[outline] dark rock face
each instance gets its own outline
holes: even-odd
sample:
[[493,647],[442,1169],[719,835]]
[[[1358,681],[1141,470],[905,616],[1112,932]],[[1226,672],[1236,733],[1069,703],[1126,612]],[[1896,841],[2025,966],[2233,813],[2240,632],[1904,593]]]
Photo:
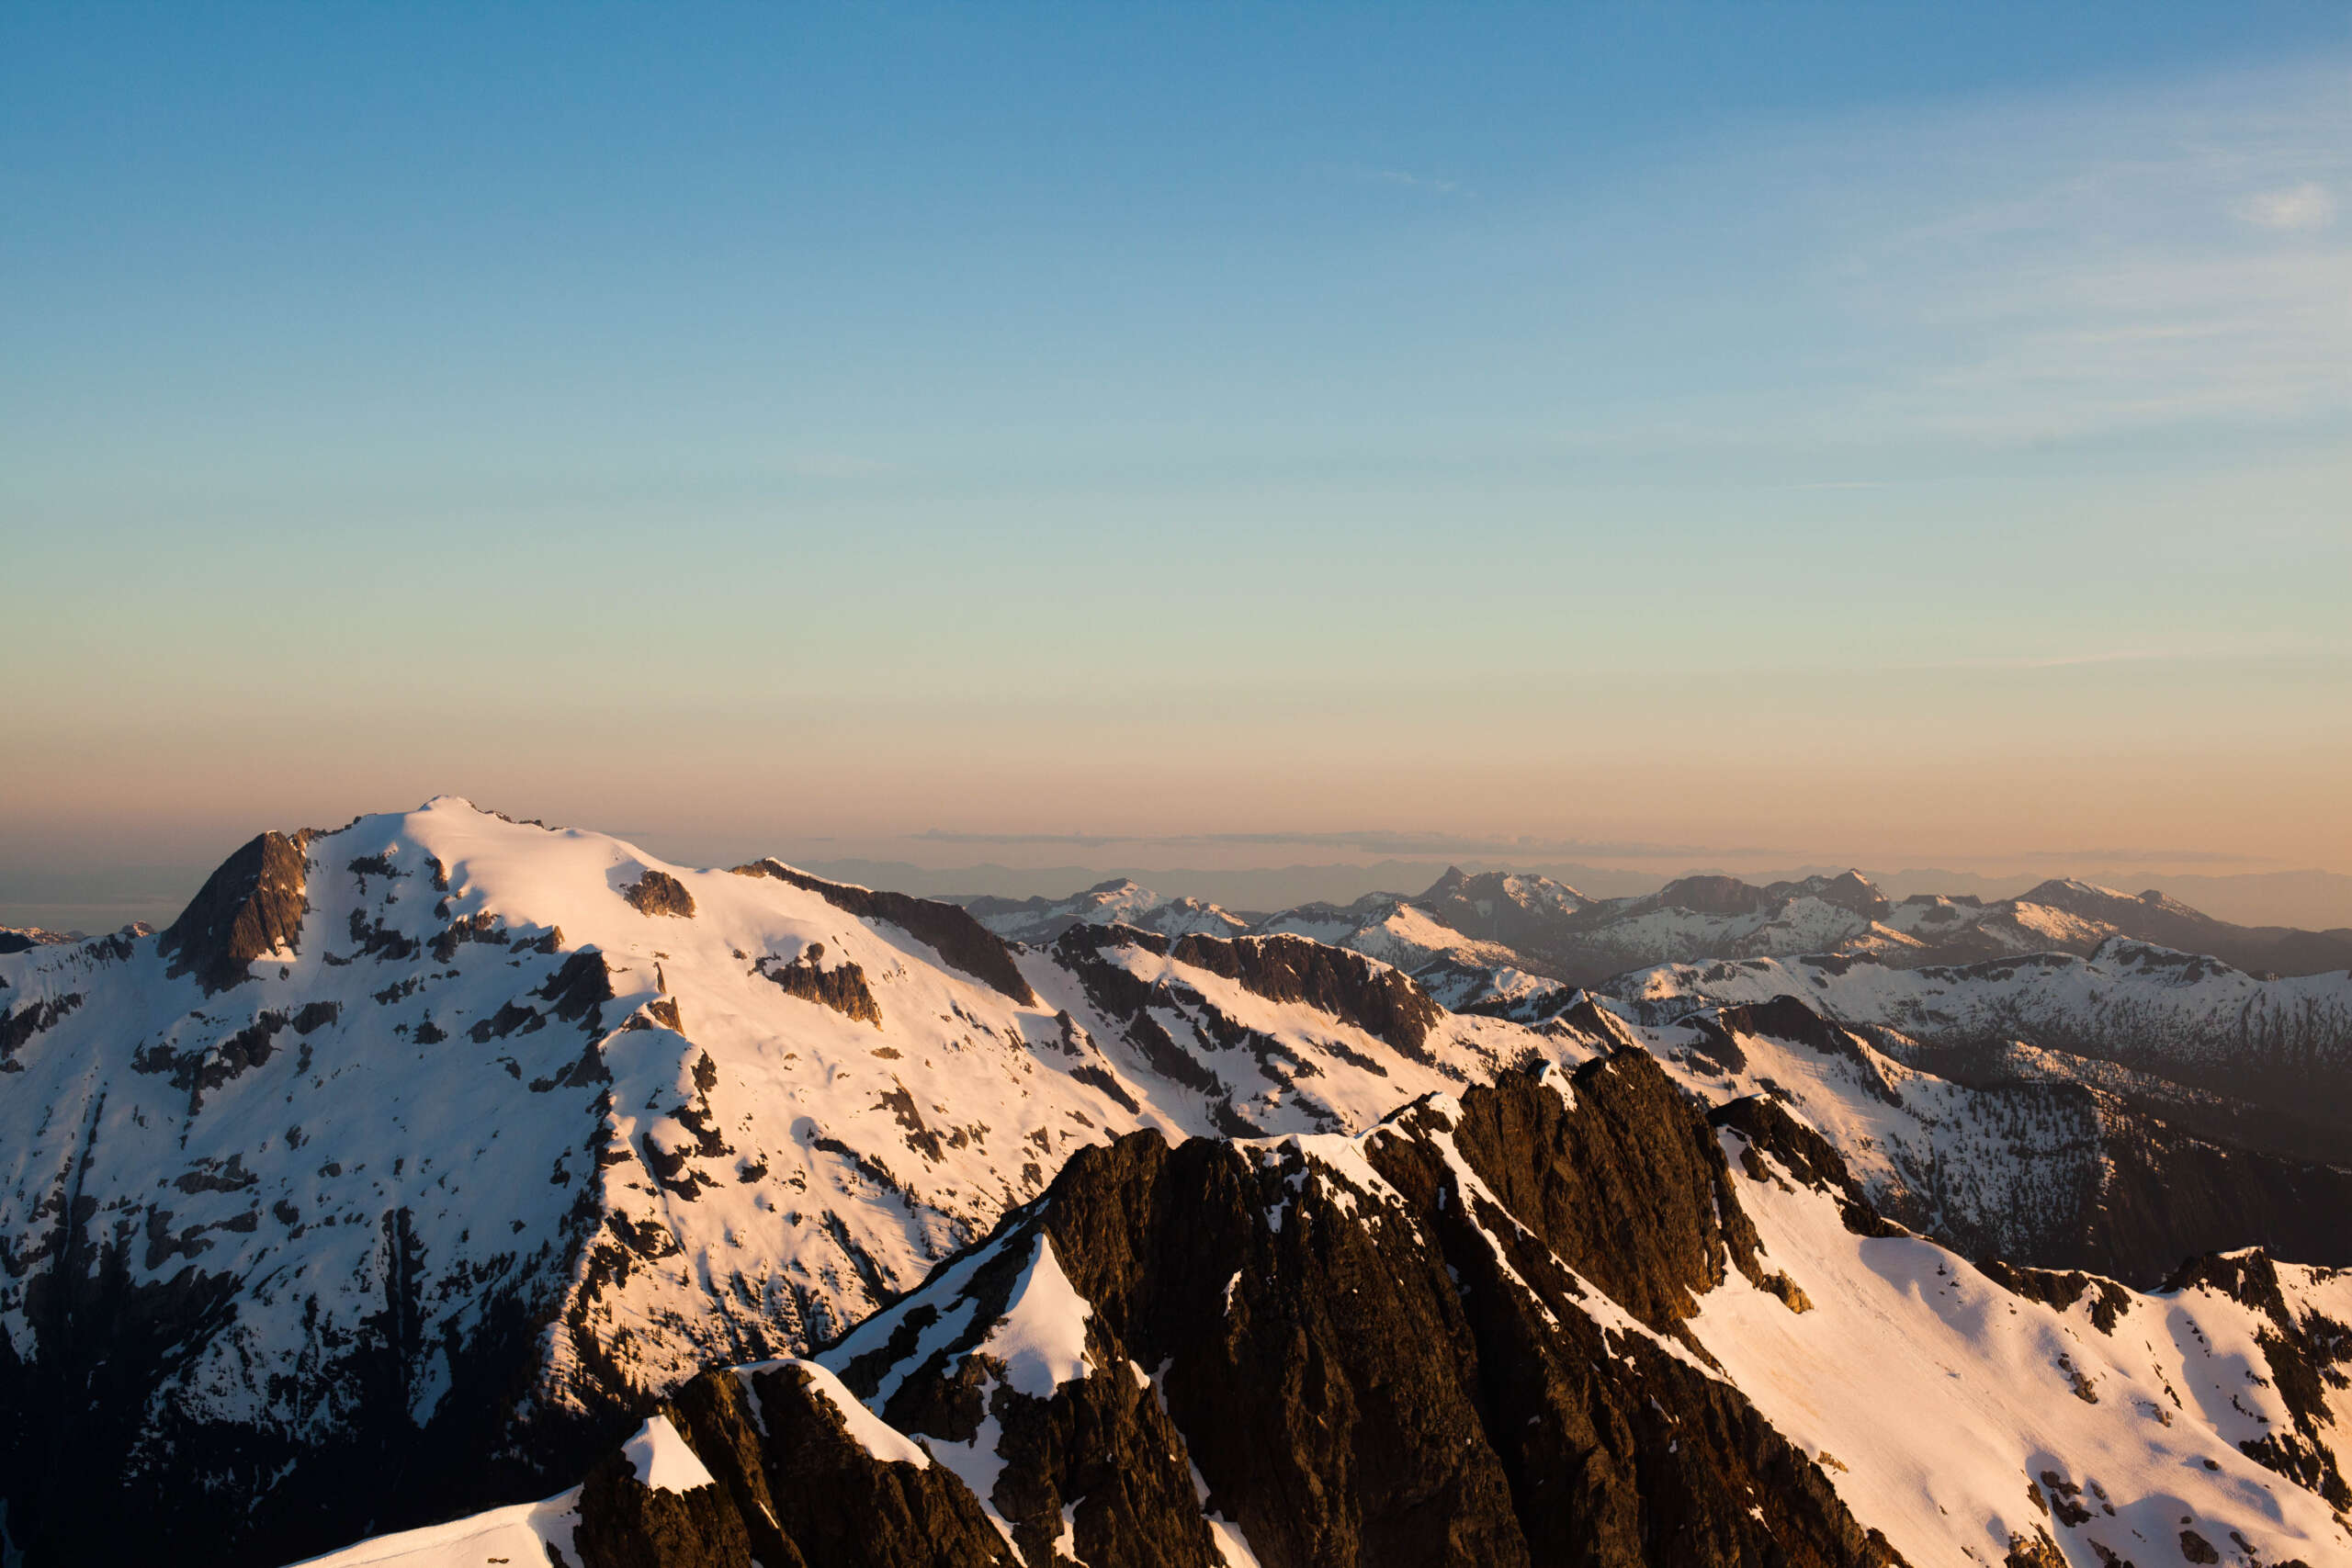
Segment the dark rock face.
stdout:
[[[1238,1520],[1265,1568],[1419,1568],[1426,1564],[1699,1568],[1699,1564],[1889,1565],[1900,1560],[1848,1514],[1816,1465],[1673,1343],[1695,1292],[1755,1263],[1756,1243],[1711,1128],[1646,1055],[1632,1051],[1587,1066],[1555,1092],[1523,1077],[1408,1107],[1361,1146],[1372,1168],[1352,1179],[1295,1143],[1252,1150],[1203,1139],[1172,1149],[1152,1133],[1080,1151],[1041,1201],[822,1357],[854,1393],[884,1403],[891,1425],[929,1445],[993,1445],[991,1506],[1035,1568],[1069,1554],[1102,1568],[1216,1568],[1208,1515]],[[758,1416],[746,1416],[733,1374],[707,1374],[677,1401],[678,1420],[750,1539],[771,1517],[783,1543],[751,1545],[763,1562],[1009,1562],[978,1504],[942,1467],[881,1462],[852,1438],[803,1369],[752,1370]],[[1032,1310],[1022,1292],[1051,1262],[1083,1305],[1084,1368],[1044,1394],[1019,1387],[989,1335]],[[587,1566],[735,1562],[725,1529],[683,1519],[691,1495],[628,1537],[582,1531]],[[1602,1327],[1583,1307],[1601,1292],[1669,1339]],[[600,1521],[637,1517],[600,1501]],[[603,1470],[591,1487],[633,1485]],[[966,1324],[941,1344],[935,1325]]]
[[[451,1394],[423,1427],[408,1419],[409,1362],[421,1351],[415,1303],[394,1280],[382,1312],[334,1370],[335,1389],[364,1412],[350,1432],[323,1444],[296,1444],[281,1434],[150,1410],[151,1391],[230,1323],[238,1278],[189,1266],[159,1283],[140,1283],[128,1267],[127,1249],[150,1238],[121,1235],[92,1250],[60,1227],[68,1252],[61,1267],[26,1282],[41,1337],[39,1359],[23,1359],[0,1337],[0,1457],[12,1479],[8,1532],[27,1562],[83,1564],[162,1562],[227,1568],[306,1557],[355,1529],[349,1499],[382,1494],[385,1475],[399,1476],[398,1513],[380,1522],[396,1529],[547,1493],[546,1472],[578,1473],[627,1427],[615,1420],[533,1419],[520,1447],[515,1367],[536,1343],[546,1307],[525,1288],[494,1287],[482,1296],[481,1332],[447,1355]],[[167,1485],[175,1456],[203,1455],[210,1474],[234,1478],[233,1490]],[[310,1483],[295,1495],[280,1489],[254,1506],[269,1480],[299,1462]],[[387,1247],[413,1250],[406,1210],[384,1216]],[[123,1463],[130,1454],[147,1455],[152,1469]]]
[[1692,875],[1668,882],[1654,897],[1658,906],[1713,915],[1744,915],[1760,912],[1773,902],[1767,891],[1728,875]]
[[550,1002],[554,1017],[579,1025],[592,1033],[601,1027],[603,1005],[614,999],[610,971],[602,954],[593,948],[584,948],[571,954],[535,995]]
[[2326,1405],[2326,1382],[2343,1383],[2352,1364],[2352,1327],[2314,1311],[2297,1318],[2281,1291],[2273,1259],[2259,1251],[2250,1250],[2191,1258],[2164,1283],[2166,1292],[2208,1287],[2263,1314],[2269,1323],[2256,1332],[2275,1382],[2294,1423],[2290,1431],[2274,1431],[2239,1445],[2248,1456],[2322,1495],[2337,1510],[2352,1510],[2352,1489],[2320,1428],[2334,1425]]
[[583,1568],[1020,1568],[967,1487],[942,1467],[876,1459],[852,1437],[842,1416],[800,1364],[707,1372],[685,1385],[661,1409],[712,1473],[712,1484],[683,1493],[652,1491],[617,1454],[600,1463],[583,1484],[574,1546]]
[[754,971],[788,994],[822,1005],[851,1018],[880,1027],[883,1017],[860,965],[846,961],[829,970],[821,967],[822,944],[814,944],[789,964],[764,959]]
[[734,868],[736,874],[768,876],[820,895],[829,902],[853,915],[895,925],[933,949],[948,964],[980,980],[1018,1002],[1035,1003],[1035,993],[1018,970],[1005,943],[984,927],[967,911],[954,905],[824,881],[770,859]]
[[692,918],[696,908],[691,895],[677,878],[659,870],[648,869],[623,894],[630,905],[648,916]]
[[303,916],[307,913],[305,838],[266,831],[238,850],[213,873],[181,915],[158,939],[158,951],[172,961],[170,975],[195,974],[209,996],[250,979],[249,964],[269,952],[298,947]]
[[1174,1081],[1217,1100],[1227,1100],[1230,1092],[1216,1072],[1181,1046],[1148,1011],[1154,1001],[1164,999],[1154,987],[1101,956],[1103,950],[1134,944],[1164,955],[1169,945],[1167,938],[1126,927],[1073,924],[1055,942],[1056,961],[1080,979],[1090,1002],[1106,1017],[1121,1021],[1125,1036],[1154,1069]]
[[1571,1079],[1576,1107],[1515,1077],[1465,1094],[1453,1138],[1463,1156],[1506,1210],[1557,1256],[1648,1326],[1669,1335],[1696,1307],[1693,1298],[1724,1281],[1727,1264],[1762,1283],[1755,1230],[1736,1201],[1725,1159],[1709,1124],[1683,1100],[1648,1054],[1628,1051],[1586,1069]]
[[1236,981],[1251,992],[1275,1001],[1306,1003],[1359,1027],[1396,1047],[1411,1059],[1427,1060],[1421,1045],[1442,1015],[1434,1001],[1403,973],[1356,953],[1295,936],[1224,939],[1190,935],[1176,940],[1168,952],[1171,958]]
[[30,1001],[10,1009],[0,1009],[0,1070],[5,1070],[9,1058],[37,1034],[49,1028],[82,1004],[84,998],[80,993],[67,993],[51,999]]
[[[1068,926],[1052,946],[1055,963],[1082,984],[1089,1002],[1160,1076],[1205,1095],[1216,1127],[1230,1135],[1250,1136],[1259,1131],[1218,1064],[1227,1054],[1247,1052],[1265,1076],[1293,1086],[1326,1072],[1317,1056],[1379,1077],[1389,1076],[1379,1059],[1332,1036],[1297,1047],[1246,1025],[1180,973],[1140,974],[1113,955],[1123,949],[1148,953],[1231,981],[1257,996],[1306,1006],[1373,1035],[1412,1062],[1430,1063],[1426,1042],[1445,1013],[1409,976],[1357,953],[1294,936],[1213,938],[1191,934],[1174,938],[1120,924]],[[1242,1065],[1232,1078],[1245,1079],[1251,1068]],[[1337,1118],[1329,1118],[1321,1130],[1338,1130]]]
[[2128,1303],[2128,1292],[2113,1280],[2095,1278],[2078,1270],[2063,1272],[2014,1266],[1998,1259],[1987,1259],[1979,1266],[1986,1277],[2015,1294],[2063,1312],[2070,1308],[2087,1293],[2096,1292],[2092,1314],[2094,1325],[2103,1333],[2112,1333],[2120,1314]]
[[2075,1244],[2058,1236],[2032,1260],[2050,1267],[2085,1269],[2143,1286],[2159,1280],[2182,1258],[2220,1248],[2256,1246],[2287,1260],[2337,1267],[2352,1262],[2352,1229],[2343,1218],[2352,1212],[2352,1169],[2231,1148],[2187,1134],[2154,1117],[2117,1109],[2107,1117],[2102,1146],[2110,1168],[2092,1208],[2080,1216]]
[[2031,1535],[2013,1535],[2003,1568],[2067,1568],[2066,1557],[2044,1529],[2037,1526]]

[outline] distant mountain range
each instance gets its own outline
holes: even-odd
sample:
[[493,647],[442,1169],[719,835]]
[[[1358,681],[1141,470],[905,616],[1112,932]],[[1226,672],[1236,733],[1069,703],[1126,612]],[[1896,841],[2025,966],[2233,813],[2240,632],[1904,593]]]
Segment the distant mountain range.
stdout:
[[1665,1562],[2134,1564],[2346,1561],[2345,1434],[2352,1431],[2352,1164],[2321,1145],[2348,1052],[2326,1021],[2352,974],[2261,975],[2147,933],[2196,931],[2277,959],[2309,943],[2067,883],[1999,904],[1888,899],[1852,874],[1764,886],[1695,877],[1643,898],[1590,899],[1545,878],[1451,873],[1420,895],[1247,916],[1114,883],[1069,899],[944,903],[831,881],[773,860],[699,871],[594,833],[514,822],[447,797],[416,811],[253,840],[163,932],[31,942],[0,964],[0,1551],[51,1563],[284,1562],[380,1531],[425,1528],[334,1561],[663,1565]]
[[[1529,974],[1577,985],[1599,986],[1633,968],[1712,957],[1773,957],[1827,953],[1863,955],[1902,966],[1962,964],[2034,952],[2091,953],[2118,937],[2214,957],[2250,973],[2297,976],[2352,968],[2352,929],[2320,931],[2230,925],[2153,890],[2135,897],[2074,880],[2050,880],[2016,897],[1994,901],[1925,893],[1893,901],[1857,872],[1757,886],[1726,876],[1687,876],[1644,896],[1595,899],[1546,877],[1491,872],[1474,875],[1452,868],[1419,895],[1371,894],[1346,906],[1308,905],[1271,914],[1232,911],[1192,898],[1165,899],[1128,879],[1114,879],[1064,898],[956,897],[998,935],[1023,942],[1048,942],[1072,924],[1122,922],[1169,934],[1298,932],[1366,951],[1385,946],[1460,955],[1476,965],[1505,951]],[[1452,935],[1432,936],[1423,920],[1434,920]]]
[[2233,1143],[2293,1157],[2352,1161],[2352,932],[2232,926],[2152,890],[2136,897],[2072,880],[2052,880],[2006,901],[1921,894],[1892,901],[1857,872],[1758,886],[1719,876],[1683,878],[1645,897],[1595,900],[1544,877],[1450,870],[1419,896],[1372,895],[1347,906],[1311,905],[1270,915],[1229,912],[1192,899],[1166,900],[1123,880],[1059,900],[965,899],[981,922],[1012,940],[1047,941],[1074,924],[1121,922],[1169,933],[1300,934],[1396,964],[1453,1010],[1533,1020],[1584,987],[1625,998],[1662,1022],[1695,999],[1742,1005],[1792,994],[1835,1020],[1902,1031],[1911,1055],[1945,1074],[1984,1083],[2092,1077],[2141,1110]]
[[[19,953],[40,946],[64,944],[86,940],[86,933],[78,931],[61,932],[36,927],[0,927],[0,955]],[[153,934],[150,928],[136,926],[130,928],[141,934]]]

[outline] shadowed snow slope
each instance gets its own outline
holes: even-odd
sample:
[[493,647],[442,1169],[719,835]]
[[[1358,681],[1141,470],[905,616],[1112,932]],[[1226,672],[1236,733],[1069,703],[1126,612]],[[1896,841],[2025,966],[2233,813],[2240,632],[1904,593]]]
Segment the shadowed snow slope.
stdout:
[[2210,957],[2115,938],[2084,954],[2050,952],[1961,966],[1898,967],[1866,957],[1821,956],[1671,964],[1620,977],[1610,989],[1631,1000],[1686,1008],[1698,1002],[1743,1003],[1795,994],[1816,1010],[1848,1021],[1887,1026],[1928,1044],[1978,1049],[2016,1040],[2080,1058],[2104,1061],[2259,1111],[2233,1117],[2233,1131],[2240,1140],[2352,1160],[2352,971],[2280,977],[2252,975]]
[[[1168,1145],[1147,1134],[1080,1151],[1045,1196],[818,1359],[702,1374],[666,1410],[714,1477],[703,1490],[663,1498],[610,1460],[590,1471],[550,1559],[581,1568],[1084,1563],[1088,1568],[1433,1564],[1794,1565],[2335,1563],[2352,1553],[2340,1464],[2352,1280],[2245,1254],[2205,1258],[2154,1296],[2085,1276],[1977,1268],[1877,1218],[1826,1144],[1770,1100],[1739,1100],[1705,1117],[1644,1052],[1422,1098],[1366,1133]],[[327,1562],[378,1562],[379,1542]],[[416,1568],[471,1563],[452,1550]]]

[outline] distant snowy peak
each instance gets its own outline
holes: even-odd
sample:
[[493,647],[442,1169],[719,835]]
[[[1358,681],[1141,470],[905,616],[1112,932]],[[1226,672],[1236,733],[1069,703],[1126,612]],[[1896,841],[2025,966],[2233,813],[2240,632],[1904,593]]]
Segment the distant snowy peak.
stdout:
[[1472,874],[1452,866],[1415,901],[1429,907],[1458,903],[1478,910],[1484,918],[1491,918],[1498,907],[1507,906],[1531,915],[1575,915],[1593,903],[1568,885],[1538,875],[1499,872]]
[[1594,900],[1549,879],[1503,873],[1466,874],[1454,867],[1409,904],[1474,941],[1509,949],[1512,969],[1571,984],[1589,986],[1624,970],[1668,959],[1733,953],[1818,951],[1860,942],[1893,946],[1908,945],[1908,939],[1877,922],[1893,906],[1858,873],[1758,886],[1722,874],[1678,878],[1652,895]]
[[[60,945],[91,940],[80,931],[62,932],[38,927],[0,927],[0,955],[21,953],[35,947]],[[153,935],[153,929],[143,922],[135,922],[123,928],[121,934],[132,937]]]
[[1594,985],[1623,972],[1664,963],[1833,953],[1910,965],[1957,964],[2040,952],[2091,953],[2119,937],[2212,956],[2250,972],[2302,975],[2352,967],[2352,931],[2315,932],[2229,925],[2154,891],[2131,896],[2073,879],[2050,880],[2018,897],[1994,902],[1920,893],[1895,903],[1857,871],[1758,886],[1716,874],[1685,876],[1641,897],[1589,901],[1556,884],[1495,872],[1471,877],[1456,869],[1409,902],[1472,939],[1509,946],[1519,968],[1574,984]]
[[1062,899],[964,899],[989,929],[1011,940],[1044,944],[1074,924],[1125,924],[1167,935],[1297,934],[1366,953],[1416,972],[1454,1007],[1487,1007],[1514,1000],[1545,982],[1590,987],[1661,964],[1830,954],[1902,966],[1957,965],[2051,951],[2086,956],[2118,938],[2211,955],[2254,973],[2307,974],[2352,966],[2352,934],[2232,927],[2154,891],[2134,897],[2072,879],[2050,880],[2019,897],[1996,901],[1921,893],[1895,902],[1857,870],[1757,886],[1725,874],[1686,875],[1647,895],[1597,900],[1542,875],[1450,868],[1418,897],[1375,892],[1347,905],[1312,904],[1253,919],[1193,900],[1167,900],[1124,878]]
[[991,931],[1005,939],[1040,945],[1052,942],[1073,925],[1125,924],[1165,935],[1230,935],[1246,930],[1249,922],[1216,906],[1191,897],[1165,898],[1128,878],[1115,878],[1059,900],[1037,897],[1021,900],[975,896],[956,900]]

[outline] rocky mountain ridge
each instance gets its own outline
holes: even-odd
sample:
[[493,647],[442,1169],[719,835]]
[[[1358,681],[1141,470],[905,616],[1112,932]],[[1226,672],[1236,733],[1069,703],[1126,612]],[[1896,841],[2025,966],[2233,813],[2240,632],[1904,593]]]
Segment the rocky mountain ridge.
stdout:
[[[2056,951],[1960,966],[1892,964],[1871,956],[1831,954],[1671,964],[1619,977],[1611,989],[1650,1017],[1673,1016],[1698,1001],[1734,1005],[1796,994],[1819,1011],[1852,1024],[1883,1026],[1926,1046],[1910,1058],[1933,1070],[1981,1077],[2045,1076],[2064,1060],[2075,1077],[2109,1076],[2113,1090],[2168,1118],[2255,1147],[2352,1164],[2352,972],[2268,977],[2252,975],[2209,957],[2115,937],[2084,955]],[[2101,1076],[2095,1064],[2109,1064],[2124,1072]]]
[[684,1386],[630,1446],[548,1503],[324,1559],[454,1566],[488,1549],[578,1568],[981,1563],[1014,1565],[1602,1564],[2208,1563],[2319,1564],[2352,1551],[2338,1442],[2352,1347],[2352,1278],[2277,1266],[2257,1252],[2199,1259],[2152,1297],[2091,1277],[1976,1269],[1877,1216],[1829,1147],[1770,1099],[1737,1099],[1703,1116],[1646,1053],[1628,1048],[1584,1065],[1420,1099],[1360,1136],[1168,1144],[1144,1133],[1075,1156],[1043,1199],[815,1358],[713,1371]]
[[1125,1135],[1357,1138],[1408,1101],[1638,1049],[1702,1103],[1771,1096],[1827,1138],[1872,1201],[1977,1255],[2093,1266],[2148,1284],[2188,1252],[2262,1239],[2307,1262],[2345,1261],[2292,1219],[2332,1201],[2342,1174],[2228,1156],[2199,1169],[2212,1203],[2163,1204],[2165,1171],[2202,1147],[2161,1122],[2117,1115],[2080,1085],[1978,1089],[1909,1062],[1901,1039],[1835,1026],[1811,1009],[1621,1001],[1545,986],[1483,1012],[1454,1011],[1430,985],[1374,956],[1294,932],[1219,935],[1074,923],[1045,947],[1010,946],[957,908],[825,881],[769,860],[721,872],[665,864],[603,835],[517,823],[446,799],[326,833],[264,834],[232,856],[168,931],[29,949],[0,963],[0,1407],[34,1414],[6,1434],[2,1526],[32,1564],[100,1560],[73,1522],[116,1519],[126,1559],[170,1543],[181,1562],[281,1560],[366,1532],[551,1491],[707,1365],[800,1356],[875,1314],[1040,1194],[1074,1154]]
[[[1296,934],[1363,953],[1405,970],[1453,1011],[1539,1019],[1583,985],[1632,1003],[1648,1019],[1667,1022],[1697,1001],[1740,1005],[1790,993],[1851,1024],[1888,1028],[1907,1036],[1896,1052],[1914,1066],[1988,1087],[2058,1080],[2091,1084],[2146,1114],[2218,1140],[2302,1161],[2352,1162],[2352,933],[2231,927],[2153,891],[2136,897],[2064,879],[1999,903],[1922,895],[1894,903],[1856,873],[1757,886],[1721,876],[1687,877],[1643,897],[1595,901],[1544,878],[1453,871],[1416,898],[1374,894],[1348,906],[1319,905],[1249,918],[1211,910],[1237,931]],[[1055,915],[1057,931],[1083,919],[1148,926],[1162,905],[1129,882],[1104,905]],[[1000,933],[1017,936],[1028,915],[996,919]],[[1205,918],[1190,905],[1175,917],[1189,930]]]
[[1676,878],[1651,895],[1598,899],[1543,876],[1498,872],[1471,874],[1451,868],[1420,895],[1371,894],[1347,906],[1310,905],[1269,915],[1227,910],[1195,899],[1164,899],[1128,879],[1115,879],[1064,899],[959,898],[999,936],[1031,942],[1050,941],[1073,923],[1122,923],[1170,934],[1295,931],[1372,952],[1409,969],[1444,956],[1477,967],[1513,966],[1551,981],[1601,987],[1623,973],[1667,963],[1814,954],[1864,956],[1894,966],[1958,965],[2047,951],[2087,955],[2118,938],[2211,957],[2261,977],[2352,970],[2352,931],[2231,925],[2151,889],[2136,897],[2072,879],[2052,879],[2007,900],[1922,894],[1894,901],[1857,872],[1758,886],[1722,874]]

